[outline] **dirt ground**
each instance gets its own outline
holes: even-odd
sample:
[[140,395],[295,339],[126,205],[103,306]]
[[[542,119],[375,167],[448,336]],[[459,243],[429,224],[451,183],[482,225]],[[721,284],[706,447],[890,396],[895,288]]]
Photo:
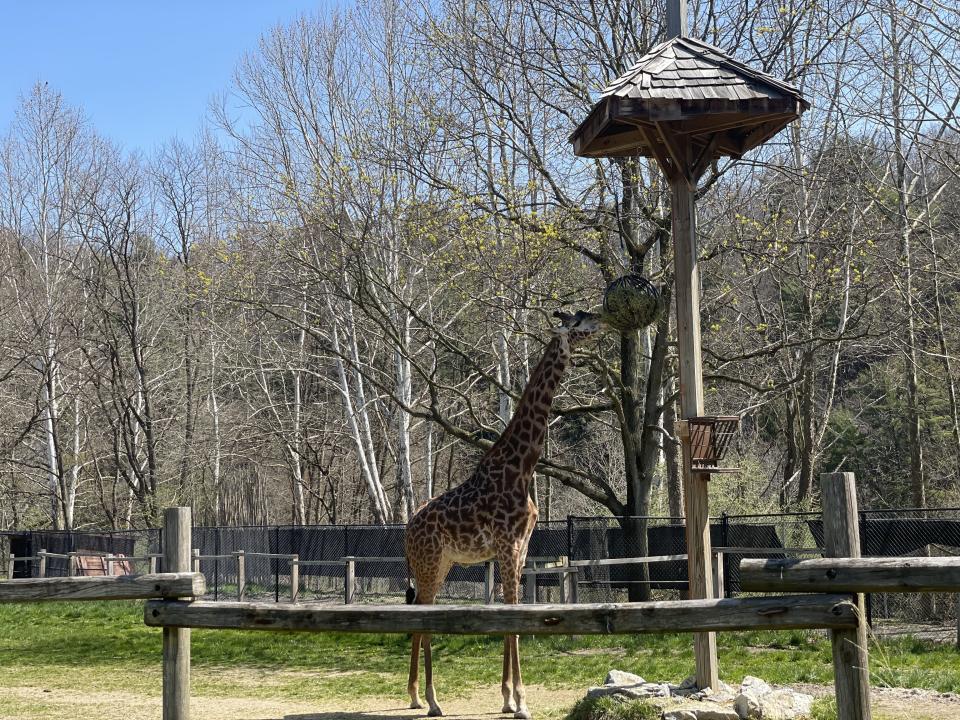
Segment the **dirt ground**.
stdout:
[[[155,720],[161,717],[160,697],[121,691],[74,691],[52,690],[41,687],[9,685],[0,690],[0,720]],[[389,720],[399,718],[412,720],[424,717],[424,712],[408,709],[400,696],[370,697],[355,701],[340,699],[301,701],[220,697],[208,697],[194,693],[191,702],[192,716],[201,720]],[[921,690],[874,688],[872,697],[876,720],[942,720],[960,717],[960,696]],[[445,715],[452,720],[491,720],[505,716],[499,713],[499,687],[491,687],[460,698],[440,699]],[[584,694],[585,688],[558,690],[528,685],[528,701],[535,717],[547,719],[562,718],[573,704]],[[794,689],[821,696],[830,694],[831,689],[820,686],[798,686]],[[255,678],[257,682],[269,685],[276,673],[266,672]]]

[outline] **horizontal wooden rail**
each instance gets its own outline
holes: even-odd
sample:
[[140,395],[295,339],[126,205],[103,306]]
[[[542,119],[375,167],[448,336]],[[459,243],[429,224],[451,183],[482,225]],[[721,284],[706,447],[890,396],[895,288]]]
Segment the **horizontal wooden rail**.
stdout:
[[132,576],[65,577],[38,579],[19,579],[0,582],[0,602],[29,602],[54,601],[144,599],[203,595],[206,591],[203,575],[192,573],[158,573]]
[[823,554],[824,550],[820,548],[788,547],[759,547],[737,546],[718,546],[713,548],[713,553],[741,554]]
[[535,568],[527,568],[521,571],[521,575],[555,575],[574,574],[578,573],[580,569],[579,567],[564,566],[553,566],[555,567]]
[[760,592],[851,592],[860,593],[883,592],[960,592],[960,557],[938,558],[898,558],[828,558],[807,560],[785,559],[772,560],[744,559],[740,566],[740,581],[742,590]]
[[280,605],[265,603],[153,601],[145,605],[145,623],[150,626],[195,628],[246,629],[325,632],[330,631],[381,633],[434,633],[492,635],[515,634],[591,634],[688,632],[788,628],[853,628],[857,626],[856,606],[845,595],[805,595],[793,597],[771,597],[638,603],[566,605],[376,606],[333,606],[320,604]]
[[620,565],[640,564],[685,561],[689,558],[687,554],[648,556],[626,558],[613,558],[593,560],[576,560],[568,562],[570,567],[596,567]]

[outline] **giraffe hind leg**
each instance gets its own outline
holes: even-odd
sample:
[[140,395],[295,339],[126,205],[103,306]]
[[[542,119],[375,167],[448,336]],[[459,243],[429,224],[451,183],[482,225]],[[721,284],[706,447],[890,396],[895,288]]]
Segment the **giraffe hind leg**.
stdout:
[[[507,635],[504,641],[504,667],[510,666],[510,688],[512,692],[512,703],[508,699],[507,693],[504,691],[504,712],[513,712],[516,719],[528,720],[531,716],[526,704],[525,695],[519,663],[519,639],[517,635]],[[521,566],[525,553],[523,548],[511,546],[503,549],[497,554],[503,583],[504,599],[506,604],[518,604]],[[507,690],[506,683],[502,689]]]
[[[430,634],[423,634],[419,636],[423,647],[425,695],[428,707],[428,717],[442,717],[443,713],[437,701],[433,680],[432,646]],[[423,578],[418,577],[416,581],[416,592],[415,605],[432,605],[440,587],[452,564],[444,562],[436,568],[431,577]],[[420,659],[416,656],[411,661],[411,678],[415,679],[414,663]]]
[[419,681],[418,677],[419,665],[419,659],[421,643],[421,634],[413,634],[408,679],[408,691],[410,698],[410,709],[419,709],[424,707],[419,696]]

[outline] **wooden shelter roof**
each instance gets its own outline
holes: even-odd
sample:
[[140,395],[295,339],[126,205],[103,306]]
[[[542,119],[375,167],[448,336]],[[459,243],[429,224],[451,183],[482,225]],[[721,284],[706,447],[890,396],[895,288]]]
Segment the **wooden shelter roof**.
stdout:
[[706,162],[721,156],[739,157],[746,151],[763,143],[809,107],[797,88],[735,60],[716,47],[697,39],[680,36],[655,46],[628,71],[605,88],[601,99],[570,137],[577,155],[600,157],[638,154],[656,158],[669,157],[669,142],[663,139],[664,134],[692,146],[701,161]]

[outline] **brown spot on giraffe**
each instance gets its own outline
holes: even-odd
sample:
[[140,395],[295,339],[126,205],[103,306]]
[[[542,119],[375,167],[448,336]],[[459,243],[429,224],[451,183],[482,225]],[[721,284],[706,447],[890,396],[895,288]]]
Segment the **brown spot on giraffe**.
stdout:
[[[512,418],[496,443],[481,459],[470,478],[462,484],[431,500],[409,520],[405,537],[406,554],[415,583],[417,604],[432,604],[453,564],[470,565],[496,559],[499,565],[505,603],[514,604],[520,602],[519,587],[530,537],[538,516],[537,508],[529,497],[529,484],[542,451],[546,427],[553,400],[570,359],[571,348],[605,328],[596,315],[580,312],[573,316],[558,314],[562,322],[530,378]],[[518,636],[505,636],[502,680],[503,712],[514,713],[515,718],[529,718],[519,663]],[[408,683],[412,708],[422,708],[418,679],[420,646],[424,652],[425,689],[429,716],[442,715],[433,687],[431,640],[430,634],[413,634]]]

